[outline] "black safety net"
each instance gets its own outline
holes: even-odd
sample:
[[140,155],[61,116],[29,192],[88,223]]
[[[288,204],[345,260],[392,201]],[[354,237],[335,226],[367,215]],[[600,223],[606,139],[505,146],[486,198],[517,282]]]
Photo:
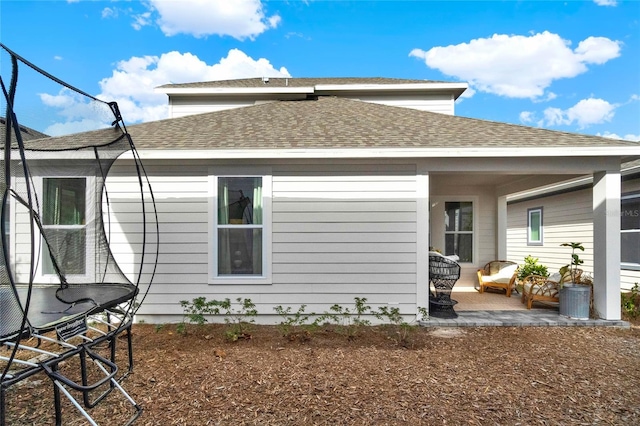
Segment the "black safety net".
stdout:
[[[2,173],[0,180],[2,219],[0,223],[0,341],[19,340],[33,331],[48,332],[74,318],[113,308],[121,309],[125,318],[131,318],[144,299],[154,276],[158,252],[158,223],[153,194],[142,164],[116,103],[98,99],[54,77],[0,44],[2,89],[0,126]],[[0,374],[5,377],[11,365],[6,362]]]

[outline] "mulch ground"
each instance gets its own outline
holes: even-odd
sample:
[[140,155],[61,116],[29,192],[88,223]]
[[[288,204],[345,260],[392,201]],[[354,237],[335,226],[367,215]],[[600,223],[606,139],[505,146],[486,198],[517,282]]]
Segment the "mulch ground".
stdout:
[[[142,324],[134,326],[135,371],[122,384],[144,410],[135,425],[341,425],[378,424],[473,425],[640,424],[640,323],[628,329],[572,327],[506,327],[415,329],[404,339],[392,326],[358,327],[355,336],[348,336],[339,329],[327,327],[285,338],[276,326],[255,326],[246,337],[231,343],[225,339],[226,325],[188,326],[186,334],[178,333],[174,325],[158,326]],[[8,425],[54,424],[51,386],[45,377],[35,377],[8,391]],[[100,425],[123,424],[132,412],[125,399],[113,392],[90,413]],[[88,424],[69,403],[64,402],[63,425]]]

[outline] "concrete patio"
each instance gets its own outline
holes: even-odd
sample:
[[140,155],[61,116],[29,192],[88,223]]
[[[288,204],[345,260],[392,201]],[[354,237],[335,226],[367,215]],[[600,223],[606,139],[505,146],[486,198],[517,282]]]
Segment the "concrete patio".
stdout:
[[467,327],[492,326],[604,326],[629,328],[629,323],[621,320],[580,320],[559,316],[557,304],[535,304],[531,310],[526,309],[525,305],[521,303],[519,294],[515,293],[509,298],[505,296],[503,292],[485,292],[481,294],[473,289],[464,289],[464,291],[453,291],[451,298],[459,303],[454,307],[459,318],[451,319],[446,319],[431,317],[427,320],[421,321],[420,325],[427,327]]

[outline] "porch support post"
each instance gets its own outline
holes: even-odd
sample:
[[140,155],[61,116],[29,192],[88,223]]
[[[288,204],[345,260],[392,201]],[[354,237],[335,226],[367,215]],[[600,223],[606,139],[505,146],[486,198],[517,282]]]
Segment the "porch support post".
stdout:
[[594,280],[594,306],[601,318],[608,320],[621,320],[620,265],[621,260],[620,237],[620,213],[621,175],[619,170],[611,171],[596,172],[593,176],[593,214],[594,258],[593,262]]
[[497,208],[497,224],[496,259],[507,260],[507,196],[498,196],[496,210]]
[[427,171],[422,169],[419,165],[416,177],[416,199],[417,203],[416,232],[416,298],[416,313],[418,319],[427,319],[420,316],[419,308],[425,308],[428,312],[429,304],[429,274],[428,266],[429,260],[428,256],[429,244],[429,176]]

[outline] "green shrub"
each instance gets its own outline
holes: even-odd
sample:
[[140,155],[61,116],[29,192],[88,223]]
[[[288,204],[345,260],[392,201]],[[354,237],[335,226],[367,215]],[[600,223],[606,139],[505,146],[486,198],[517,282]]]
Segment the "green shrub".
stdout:
[[189,323],[201,326],[208,322],[206,316],[219,315],[224,315],[224,322],[228,325],[224,336],[230,341],[236,341],[241,338],[250,338],[249,332],[250,324],[255,322],[255,318],[258,313],[253,302],[249,299],[236,298],[240,308],[236,309],[228,298],[222,301],[215,300],[207,301],[205,297],[196,297],[191,302],[184,300],[179,302],[183,308],[184,314],[182,323],[178,324],[177,332],[183,335],[186,331],[186,327],[185,318]]
[[[306,305],[302,304],[296,312],[292,313],[292,308],[288,306],[285,310],[281,305],[276,306],[274,309],[278,315],[279,315],[284,319],[277,325],[284,337],[293,340],[299,337],[308,338],[310,335],[309,330],[314,327],[315,323],[311,324],[308,323],[310,317],[316,315],[313,313],[305,314]],[[302,334],[298,333],[300,328],[304,328]]]
[[533,274],[538,275],[545,276],[549,276],[548,270],[547,266],[540,264],[538,258],[535,258],[529,255],[524,258],[524,265],[518,267],[517,278],[518,280],[522,281],[528,276]]
[[370,313],[371,307],[366,304],[367,298],[354,297],[355,305],[353,312],[351,309],[343,307],[337,304],[330,307],[330,312],[326,312],[315,320],[315,324],[319,324],[325,321],[329,321],[335,324],[338,332],[347,336],[347,338],[351,339],[355,338],[362,326],[366,326],[370,325],[370,321],[362,317]]
[[638,283],[635,283],[630,292],[626,293],[622,293],[621,297],[622,307],[622,312],[631,318],[636,318],[640,317],[640,288]]

